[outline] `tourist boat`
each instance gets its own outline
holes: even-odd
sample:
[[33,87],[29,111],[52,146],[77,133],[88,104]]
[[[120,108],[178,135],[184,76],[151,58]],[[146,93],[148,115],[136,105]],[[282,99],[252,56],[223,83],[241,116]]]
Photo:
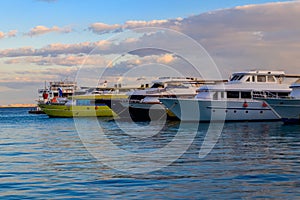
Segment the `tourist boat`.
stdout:
[[53,82],[49,82],[49,86],[47,87],[45,81],[45,88],[41,89],[38,89],[38,95],[39,97],[37,101],[39,105],[40,104],[52,102],[56,102],[57,98],[60,98],[60,101],[65,100],[67,100],[67,98],[73,95],[78,88],[76,82],[72,81],[51,81]]
[[67,98],[63,97],[56,97],[55,100],[40,103],[39,106],[49,117],[111,117],[116,115],[109,107],[112,99],[123,99],[128,98],[127,93],[137,89],[145,89],[143,85],[140,86],[144,88],[140,88],[135,86],[122,86],[119,84],[112,87],[108,87],[107,88],[107,84],[95,87],[85,87],[86,94],[81,95],[77,95],[75,90],[75,94]]
[[272,95],[279,97],[285,97],[289,95],[291,91],[288,84],[282,83],[286,73],[282,71],[247,71],[245,72],[238,72],[233,74],[231,79],[226,84],[209,85],[205,85],[199,88],[197,94],[194,99],[162,98],[160,100],[164,105],[182,121],[202,121],[206,122],[213,121],[255,121],[276,120],[280,120],[280,116],[267,104],[261,100],[253,99],[257,95],[267,96]]
[[[158,99],[162,97],[172,98],[170,97],[185,98],[192,98],[196,95],[196,91],[198,87],[202,84],[210,82],[196,78],[186,77],[160,77],[159,79],[155,80],[150,88],[143,90],[137,90],[130,94],[129,94],[129,99],[116,99],[112,100],[111,107],[118,116],[124,119],[131,119],[134,121],[152,121],[159,120],[166,117],[175,119],[176,117],[173,113],[166,111],[165,106]],[[214,83],[216,81],[210,81]]]
[[264,99],[281,117],[283,122],[286,123],[296,123],[300,124],[300,79],[293,84],[289,87],[293,90],[292,91],[289,98],[268,98]]
[[130,85],[118,83],[112,86],[108,86],[108,82],[98,83],[98,86],[94,87],[82,87],[78,88],[74,82],[62,82],[56,83],[50,85],[49,89],[45,89],[44,91],[40,92],[40,98],[38,102],[38,105],[44,113],[51,117],[90,117],[94,116],[99,117],[111,117],[116,115],[109,107],[112,99],[118,98],[119,99],[123,99],[128,97],[126,94],[138,89],[145,89],[148,85],[144,83],[140,84],[146,80],[140,78],[135,81],[133,85]]
[[45,81],[45,87],[42,89],[38,89],[38,95],[37,104],[36,108],[28,111],[29,114],[45,114],[45,112],[41,109],[41,105],[53,103],[59,103],[63,104],[67,102],[67,98],[73,95],[78,89],[76,82],[70,81],[51,81],[53,82],[49,82],[49,86],[47,87]]
[[116,116],[114,112],[111,110],[107,104],[109,103],[111,99],[118,98],[127,98],[127,96],[123,94],[114,94],[105,94],[83,95],[76,95],[69,98],[67,102],[54,102],[46,104],[40,104],[39,107],[50,117],[109,117]]

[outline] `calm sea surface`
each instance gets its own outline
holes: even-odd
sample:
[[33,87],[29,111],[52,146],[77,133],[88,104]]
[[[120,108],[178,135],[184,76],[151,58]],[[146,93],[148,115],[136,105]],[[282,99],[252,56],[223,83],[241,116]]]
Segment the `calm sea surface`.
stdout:
[[[20,108],[6,108],[0,110],[0,198],[7,199],[89,199],[93,198],[134,199],[140,199],[144,198],[155,199],[236,199],[246,198],[300,199],[300,125],[284,125],[280,122],[242,123],[231,123],[225,124],[221,134],[211,152],[205,158],[199,158],[199,151],[203,143],[208,124],[200,124],[196,131],[193,125],[184,125],[181,131],[182,136],[176,139],[187,143],[193,132],[197,133],[192,143],[182,155],[172,163],[154,171],[138,173],[142,169],[156,168],[155,162],[164,164],[164,160],[168,160],[171,155],[161,151],[156,160],[149,155],[157,153],[157,150],[165,147],[173,141],[181,124],[177,122],[167,122],[162,128],[155,124],[150,126],[146,123],[133,124],[126,122],[115,122],[109,119],[94,119],[83,118],[78,121],[87,126],[83,129],[90,134],[83,139],[77,130],[73,119],[63,119],[49,118],[44,115],[33,115],[27,114],[28,109]],[[132,155],[148,155],[151,161],[140,159],[134,160],[137,157],[126,157],[122,154],[116,154],[105,147],[97,137],[100,128],[108,140],[113,145]],[[94,145],[95,151],[100,151],[100,158],[84,146],[88,142],[91,149]],[[123,172],[117,169],[110,163],[118,163],[117,167],[124,166]],[[93,125],[96,120],[99,126]],[[160,155],[166,156],[163,161]],[[130,159],[135,161],[130,165]]]

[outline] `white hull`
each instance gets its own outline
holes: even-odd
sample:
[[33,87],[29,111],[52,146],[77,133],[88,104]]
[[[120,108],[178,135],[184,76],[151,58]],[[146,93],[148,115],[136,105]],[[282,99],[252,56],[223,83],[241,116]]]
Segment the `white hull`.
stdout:
[[269,107],[265,105],[263,105],[263,101],[255,100],[247,100],[247,108],[244,104],[244,100],[228,100],[230,101],[214,100],[215,101],[200,99],[183,99],[169,98],[171,99],[163,98],[165,99],[160,99],[162,103],[182,121],[201,121],[205,122],[214,121],[257,121],[276,120],[280,120],[280,116]]
[[264,101],[268,102],[269,105],[284,119],[296,119],[300,120],[300,99],[267,99]]

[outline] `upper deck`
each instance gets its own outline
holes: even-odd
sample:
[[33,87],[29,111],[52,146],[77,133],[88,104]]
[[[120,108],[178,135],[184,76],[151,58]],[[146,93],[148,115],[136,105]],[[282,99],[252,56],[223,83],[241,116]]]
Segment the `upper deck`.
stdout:
[[229,82],[230,83],[268,83],[281,84],[285,76],[285,72],[283,71],[265,71],[258,70],[254,71],[238,72],[232,74],[232,76]]

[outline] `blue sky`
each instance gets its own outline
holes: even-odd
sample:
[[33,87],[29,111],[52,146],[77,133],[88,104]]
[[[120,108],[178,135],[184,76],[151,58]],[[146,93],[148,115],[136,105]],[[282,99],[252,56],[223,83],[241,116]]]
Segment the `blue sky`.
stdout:
[[[125,49],[129,43],[133,48],[133,38],[129,38],[118,46],[107,39],[115,34],[136,28],[153,26],[175,30],[185,34],[203,45],[217,63],[222,67],[221,71],[226,75],[235,70],[245,69],[237,66],[262,65],[266,67],[278,66],[273,69],[286,69],[290,72],[297,72],[296,57],[300,57],[296,54],[300,24],[298,20],[300,16],[296,16],[300,11],[296,2],[267,0],[201,0],[197,1],[185,0],[154,0],[150,1],[130,0],[109,1],[89,0],[82,1],[68,0],[13,0],[0,2],[1,10],[0,15],[1,19],[0,26],[0,105],[12,103],[34,103],[37,88],[43,86],[44,80],[51,81],[62,78],[70,73],[75,73],[73,66],[78,67],[82,61],[82,55],[88,55],[93,45],[101,45],[103,58],[94,58],[105,66],[112,57],[119,53],[120,46]],[[163,55],[159,58],[135,55],[135,61],[119,62],[118,69],[122,69],[126,66],[156,60],[172,62],[176,59],[170,55]],[[283,66],[285,61],[289,62],[289,67]],[[255,6],[245,6],[250,4]],[[295,62],[291,62],[295,57]]]
[[228,0],[224,1],[216,0],[202,0],[198,1],[186,0],[154,0],[150,1],[130,0],[107,1],[91,0],[80,1],[68,0],[13,0],[11,1],[0,1],[1,9],[0,16],[2,20],[0,31],[7,32],[11,30],[18,30],[18,34],[21,35],[27,32],[32,28],[38,25],[50,27],[55,26],[63,27],[68,26],[73,28],[78,34],[72,35],[73,39],[68,35],[56,37],[56,36],[47,37],[47,42],[44,37],[31,39],[26,38],[2,41],[2,48],[8,48],[27,45],[45,45],[48,41],[70,43],[80,40],[93,39],[84,29],[94,22],[102,22],[108,24],[121,24],[129,20],[141,20],[168,19],[180,17],[186,17],[217,9],[230,8],[235,6],[251,4],[260,4],[268,2],[280,2],[269,0]]
[[[202,12],[219,9],[228,8],[240,5],[253,4],[257,4],[269,2],[278,2],[280,1],[264,0],[228,0],[224,1],[216,0],[201,0],[197,1],[187,0],[166,0],[162,1],[158,0],[147,1],[133,0],[103,1],[99,0],[87,0],[83,1],[65,0],[42,1],[36,0],[13,0],[11,1],[1,1],[1,11],[0,15],[2,19],[6,19],[8,21],[2,24],[2,29],[14,29],[16,25],[21,28],[29,28],[38,24],[63,26],[69,24],[85,25],[97,21],[103,21],[109,24],[116,23],[121,23],[128,20],[143,20],[160,19],[182,17],[186,17],[193,14],[198,14]],[[19,20],[23,23],[18,24]]]

